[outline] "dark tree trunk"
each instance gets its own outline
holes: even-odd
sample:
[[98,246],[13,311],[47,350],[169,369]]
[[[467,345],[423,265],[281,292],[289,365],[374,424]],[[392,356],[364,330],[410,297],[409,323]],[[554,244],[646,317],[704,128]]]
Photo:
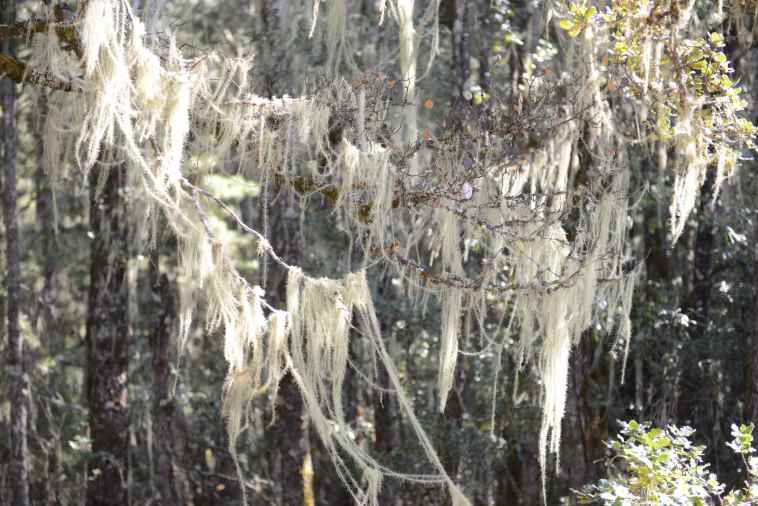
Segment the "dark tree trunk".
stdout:
[[[127,262],[128,243],[127,220],[123,195],[125,188],[125,167],[118,163],[109,168],[104,164],[99,164],[90,171],[89,183],[90,203],[91,261],[86,338],[87,349],[86,366],[86,387],[89,410],[89,425],[93,456],[89,463],[89,475],[87,497],[87,506],[115,506],[127,504],[128,449],[128,354],[129,346]],[[98,193],[99,177],[106,178]]]
[[[707,330],[710,318],[711,278],[714,239],[713,234],[713,219],[710,204],[712,200],[713,176],[710,171],[702,190],[698,207],[697,224],[693,245],[694,253],[690,276],[691,289],[686,295],[682,310],[684,314],[688,316],[692,323],[688,329],[689,337],[695,345],[690,349],[708,353],[709,346],[697,346],[707,339]],[[694,351],[682,358],[686,361],[683,365],[679,399],[677,406],[679,423],[691,425],[707,434],[713,428],[704,410],[706,402],[710,402],[710,396],[702,394],[710,388],[707,378],[703,378],[699,365],[702,359],[711,357],[698,354]]]
[[[50,392],[60,391],[62,375],[57,365],[63,351],[63,334],[58,328],[56,314],[57,292],[56,276],[57,261],[55,221],[51,183],[44,166],[44,125],[48,109],[47,95],[41,92],[37,104],[35,134],[37,139],[36,164],[34,179],[36,196],[35,207],[43,284],[38,296],[39,307],[36,320],[36,330],[46,354],[56,365],[48,374],[47,386]],[[48,436],[44,444],[47,455],[47,471],[43,479],[43,504],[52,506],[60,502],[60,477],[62,473],[60,458],[60,448],[61,432],[57,420],[61,410],[51,402],[47,407],[49,414],[42,430]]]
[[[521,446],[518,457],[519,469],[518,481],[520,494],[517,503],[524,506],[543,504],[540,480],[540,471],[538,462],[539,430],[537,430],[541,423],[541,414],[539,409],[535,407],[533,413],[528,413],[523,409],[525,420],[521,427],[525,436],[517,442]],[[536,398],[537,385],[532,384],[528,388],[532,391],[532,395]],[[505,497],[506,504],[509,498]]]
[[[373,397],[375,440],[373,444],[374,452],[378,461],[387,463],[392,461],[391,457],[397,445],[397,429],[395,425],[396,410],[394,397],[390,394],[375,388]],[[395,484],[388,481],[383,484],[378,502],[383,505],[390,505],[395,504],[394,490]],[[377,369],[376,383],[380,389],[389,390],[390,386],[389,376],[385,368],[380,365]]]
[[[657,424],[670,423],[671,412],[675,406],[676,393],[678,389],[679,375],[673,372],[668,381],[660,383],[652,380],[647,385],[643,379],[648,375],[652,378],[658,378],[656,370],[650,367],[648,357],[676,353],[675,345],[669,332],[664,334],[659,338],[649,339],[645,337],[656,335],[653,323],[657,320],[660,309],[675,304],[666,298],[675,298],[671,292],[670,284],[676,270],[671,258],[671,246],[667,238],[668,228],[658,201],[645,202],[642,208],[642,214],[635,223],[636,230],[633,234],[639,238],[638,258],[644,261],[644,268],[639,289],[640,301],[633,306],[633,321],[640,327],[634,340],[632,352],[635,357],[635,399],[639,401],[656,395],[662,398],[654,412],[650,412],[650,405],[644,405],[640,402],[636,407],[637,420],[651,419]],[[666,164],[667,152],[663,145],[657,145],[657,160],[643,159],[640,166],[639,181],[658,181],[654,187],[656,192],[663,191],[663,183],[659,175],[660,169],[655,166]],[[672,363],[663,368],[674,368]]]
[[[344,484],[339,476],[328,452],[318,440],[317,443],[311,442],[311,451],[313,458],[313,462],[317,504],[336,506],[353,506],[355,502],[349,490]],[[345,419],[348,425],[355,427],[356,415],[360,405],[356,376],[354,370],[348,366],[343,383],[342,394]],[[349,360],[353,363],[360,363],[356,355],[356,348],[359,343],[354,342],[356,335],[352,334],[349,349]]]
[[46,346],[47,352],[52,358],[57,359],[63,344],[56,326],[55,312],[57,293],[55,280],[57,251],[55,245],[55,222],[52,190],[49,177],[45,172],[44,163],[44,117],[47,113],[47,102],[46,95],[42,94],[37,103],[39,119],[35,129],[38,141],[34,179],[36,195],[35,203],[36,219],[38,228],[43,285],[39,295],[41,326],[37,327],[42,340]]
[[694,336],[699,339],[706,334],[710,313],[711,276],[714,238],[713,229],[713,219],[710,206],[712,199],[713,176],[710,171],[701,193],[698,211],[698,220],[694,245],[694,256],[691,282],[692,289],[685,302],[685,309],[695,324]]
[[[383,365],[377,363],[375,381],[378,388],[371,389],[371,398],[366,402],[371,402],[373,409],[374,438],[372,444],[373,453],[378,461],[385,464],[389,467],[397,467],[399,449],[403,446],[402,424],[396,397],[390,392],[392,388],[387,370]],[[396,292],[393,288],[391,275],[384,275],[378,284],[377,300],[388,310],[378,311],[381,334],[384,338],[388,353],[392,354],[394,347],[392,341],[396,339],[403,340],[403,336],[392,336],[392,327],[396,319],[396,314],[390,308],[397,308],[399,303]],[[382,505],[392,506],[399,503],[399,495],[404,485],[396,480],[385,480],[382,485],[378,501]],[[406,378],[414,377],[411,362],[406,361]],[[395,362],[400,367],[399,361],[400,357],[396,355]],[[406,340],[409,347],[412,339]]]
[[[303,422],[303,404],[298,387],[291,374],[287,373],[282,380],[279,387],[276,406],[276,423],[266,429],[264,437],[268,445],[268,458],[272,471],[271,479],[275,482],[275,494],[278,499],[277,504],[284,506],[304,504],[304,484],[302,472],[306,457],[309,453],[308,435]],[[271,243],[275,250],[280,252],[285,260],[296,265],[302,265],[304,246],[297,218],[288,218],[286,198],[280,197],[279,202],[268,210],[271,222]],[[272,294],[271,302],[276,306],[283,307],[286,300],[286,286],[287,272],[273,264],[267,284]]]
[[[24,359],[23,342],[20,335],[19,323],[20,291],[20,254],[17,215],[16,156],[17,142],[15,118],[16,96],[16,84],[6,78],[0,82],[2,94],[2,113],[3,169],[4,184],[3,189],[3,214],[6,238],[6,271],[5,279],[7,299],[6,314],[8,347],[7,358],[11,427],[10,433],[11,451],[11,483],[13,504],[17,506],[29,506],[28,459],[27,431],[29,402],[28,393],[28,381]],[[0,5],[0,23],[14,23],[16,16],[16,0],[4,0]],[[14,43],[9,39],[2,43],[2,53],[15,56]]]
[[304,504],[304,491],[302,475],[302,469],[307,452],[303,422],[303,405],[298,388],[291,374],[287,373],[283,378],[279,387],[276,406],[276,423],[267,429],[264,436],[270,445],[269,459],[277,459],[279,465],[274,467],[275,494],[278,499],[276,504],[283,506]]
[[175,407],[169,391],[170,369],[170,352],[171,334],[175,317],[174,291],[165,273],[161,275],[159,267],[160,255],[157,246],[151,257],[150,271],[151,299],[158,309],[154,312],[153,327],[150,338],[152,376],[152,428],[154,436],[154,453],[158,459],[154,478],[160,497],[159,504],[166,506],[178,506],[180,502],[174,471],[174,459],[175,453],[174,442],[173,415]]
[[753,217],[754,223],[753,262],[752,287],[752,327],[745,346],[746,368],[746,373],[745,384],[746,388],[745,403],[745,416],[747,420],[758,424],[758,375],[756,369],[758,358],[758,213]]
[[[608,438],[608,407],[610,403],[608,397],[609,369],[609,355],[603,341],[596,340],[592,330],[586,330],[571,357],[570,374],[567,395],[567,403],[563,426],[562,455],[570,456],[567,464],[562,466],[561,472],[566,476],[567,481],[560,493],[566,495],[570,489],[580,489],[584,484],[593,482],[600,478],[599,464],[605,455],[605,443]],[[597,402],[603,399],[607,402]]]

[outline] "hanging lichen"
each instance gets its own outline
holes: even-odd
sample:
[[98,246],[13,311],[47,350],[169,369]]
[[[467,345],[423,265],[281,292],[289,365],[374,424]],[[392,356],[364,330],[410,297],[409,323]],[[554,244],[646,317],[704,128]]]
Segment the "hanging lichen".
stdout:
[[[628,74],[622,90],[643,107],[648,137],[671,146],[677,157],[671,213],[673,238],[680,236],[709,166],[717,167],[717,186],[733,170],[739,142],[748,143],[755,133],[753,125],[735,115],[744,107],[720,48],[724,43],[718,34],[687,41],[679,37],[690,13],[681,10],[676,19],[656,2],[618,2],[602,15],[592,5],[571,5],[560,24],[574,42],[566,41],[565,74],[554,82],[528,73],[513,103],[464,104],[434,131],[418,132],[417,73],[422,28],[432,30],[430,67],[438,44],[436,0],[419,16],[412,0],[379,3],[397,23],[398,80],[371,71],[340,79],[342,67],[353,67],[347,24],[348,2],[336,0],[327,4],[327,80],[309,81],[304,96],[263,98],[250,91],[251,60],[210,55],[189,62],[171,40],[160,52],[146,42],[145,29],[124,0],[89,1],[81,19],[81,63],[68,56],[72,68],[53,69],[58,79],[74,81],[80,91],[54,103],[47,127],[54,141],[45,149],[51,175],[63,157],[73,157],[82,171],[109,169],[95,163],[104,150],[117,153],[128,168],[129,189],[139,230],[156,230],[156,217],[163,216],[178,241],[180,302],[178,344],[184,350],[200,303],[205,306],[206,330],[223,336],[223,355],[228,365],[223,404],[230,450],[241,475],[236,452],[251,400],[267,391],[274,401],[280,378],[290,373],[301,394],[309,421],[335,464],[337,472],[358,503],[376,505],[382,480],[387,477],[447,486],[454,505],[469,503],[445,470],[413,410],[390,354],[385,350],[365,271],[377,266],[389,270],[422,307],[437,299],[442,312],[437,386],[442,410],[453,386],[463,321],[477,323],[484,334],[489,302],[495,298],[511,311],[491,335],[500,355],[507,339],[516,339],[520,366],[533,365],[542,381],[543,408],[539,456],[544,482],[549,454],[558,453],[571,349],[595,319],[605,318],[628,348],[634,273],[624,272],[629,172],[607,95],[620,87],[613,68]],[[263,207],[270,203],[269,188],[285,191],[293,198],[317,198],[334,209],[334,219],[357,247],[358,270],[336,278],[313,277],[281,259],[262,232],[243,222],[229,205],[204,188],[204,178],[215,171],[230,171],[264,187]],[[386,468],[350,437],[342,399],[351,336],[358,330],[366,337],[433,472],[426,475],[408,475]],[[269,306],[264,289],[251,284],[239,273],[223,234],[210,217],[219,212],[257,240],[258,254],[288,272],[286,309]],[[310,35],[317,30],[320,0],[315,0],[301,16],[313,16]],[[596,43],[600,29],[614,34],[614,46],[602,47]],[[57,50],[39,49],[38,63]],[[75,133],[65,129],[67,122],[81,126]],[[684,75],[675,71],[675,63],[688,70]],[[663,22],[644,24],[651,16]]]

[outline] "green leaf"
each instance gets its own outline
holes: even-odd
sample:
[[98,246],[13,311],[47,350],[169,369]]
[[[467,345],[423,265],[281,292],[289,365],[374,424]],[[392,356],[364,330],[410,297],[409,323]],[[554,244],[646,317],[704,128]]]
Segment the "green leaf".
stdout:
[[574,21],[568,19],[564,19],[559,22],[559,26],[563,29],[567,31],[571,31],[574,27],[575,25]]
[[716,47],[723,47],[725,44],[724,38],[722,34],[716,32],[712,32],[710,35],[710,40],[712,45]]

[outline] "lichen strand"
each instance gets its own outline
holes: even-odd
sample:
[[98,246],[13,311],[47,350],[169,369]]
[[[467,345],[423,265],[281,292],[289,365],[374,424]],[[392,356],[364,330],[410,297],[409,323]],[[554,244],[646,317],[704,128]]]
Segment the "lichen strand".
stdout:
[[[82,129],[50,152],[50,161],[69,154],[86,173],[105,149],[126,161],[135,230],[157,230],[156,217],[163,216],[177,239],[179,251],[180,348],[187,342],[198,304],[205,304],[207,328],[224,334],[223,354],[229,366],[223,408],[233,457],[248,401],[267,390],[275,394],[278,377],[290,371],[301,393],[310,421],[354,497],[375,505],[382,476],[447,486],[455,506],[469,503],[444,468],[413,411],[391,357],[385,351],[364,270],[376,264],[388,269],[419,302],[437,294],[445,312],[438,384],[442,407],[453,383],[463,316],[484,323],[490,296],[511,298],[515,309],[509,325],[494,332],[502,342],[517,338],[523,364],[529,362],[543,379],[544,407],[540,444],[543,481],[548,453],[558,450],[570,351],[582,331],[600,314],[612,320],[628,310],[629,277],[621,270],[626,223],[628,164],[611,153],[620,148],[613,131],[610,107],[600,91],[596,61],[599,49],[585,40],[564,83],[535,78],[514,103],[492,104],[485,122],[476,103],[461,106],[437,132],[417,136],[414,96],[382,75],[366,73],[352,79],[310,83],[304,96],[264,98],[251,93],[249,60],[212,56],[187,62],[173,43],[149,45],[144,28],[125,0],[89,2],[81,20],[81,61],[74,64],[84,76],[81,93],[69,93],[51,128],[70,118]],[[268,190],[270,185],[305,199],[318,194],[332,208],[340,230],[351,235],[361,256],[357,271],[330,279],[307,275],[278,256],[264,235],[241,221],[230,206],[203,188],[203,179],[215,171],[233,172]],[[408,475],[385,468],[348,436],[341,396],[353,315],[390,378],[391,386],[432,470],[429,475]],[[238,269],[216,214],[222,214],[256,239],[259,253],[288,272],[287,309],[270,307],[261,289],[250,285]],[[402,75],[415,84],[418,45],[413,22],[413,1],[405,0],[388,11],[398,19]],[[345,63],[344,25],[333,19],[329,60],[334,69]],[[587,152],[586,185],[575,188],[579,149]],[[566,107],[567,95],[577,96],[578,104]],[[609,302],[604,310],[594,303],[599,296]],[[525,135],[546,140],[536,144],[524,139]],[[421,21],[432,24],[433,8]]]

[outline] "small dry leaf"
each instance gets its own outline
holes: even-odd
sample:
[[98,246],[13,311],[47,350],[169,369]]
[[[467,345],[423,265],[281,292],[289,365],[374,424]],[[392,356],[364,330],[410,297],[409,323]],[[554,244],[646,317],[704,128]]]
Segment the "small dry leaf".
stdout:
[[424,107],[427,109],[432,109],[434,105],[434,104],[433,100],[429,99],[427,99],[424,103]]
[[545,68],[543,72],[544,76],[549,78],[550,77],[554,76],[554,74],[553,70],[549,68]]
[[389,88],[394,88],[395,84],[396,86],[396,81],[394,80],[389,80],[387,84]]
[[429,142],[431,135],[428,128],[425,128],[422,133],[422,138],[424,142]]
[[609,58],[607,54],[603,56],[602,60],[602,64],[603,66],[607,66],[609,62]]
[[608,81],[607,85],[607,89],[609,92],[613,92],[617,90],[619,86],[617,82],[613,81]]

